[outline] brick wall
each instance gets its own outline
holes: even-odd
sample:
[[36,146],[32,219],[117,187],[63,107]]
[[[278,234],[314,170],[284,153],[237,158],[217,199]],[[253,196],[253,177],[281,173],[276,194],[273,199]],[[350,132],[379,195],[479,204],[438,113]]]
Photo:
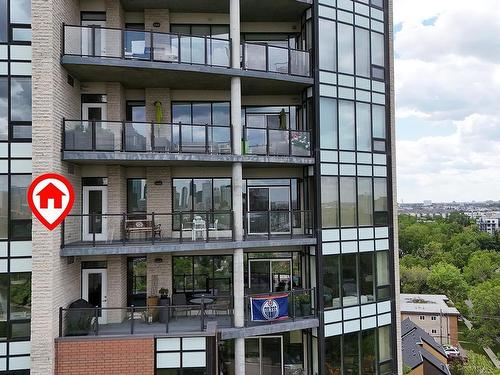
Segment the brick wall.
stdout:
[[[170,32],[170,27],[169,22],[170,14],[169,9],[145,9],[144,12],[145,30],[157,32]],[[153,23],[158,23],[161,25],[158,27],[154,27]]]
[[[108,278],[107,295],[108,307],[127,307],[127,260],[126,256],[108,256],[107,260],[108,268]],[[126,310],[108,310],[108,323],[118,323],[122,322],[126,315]]]
[[104,339],[64,340],[56,341],[56,375],[112,375],[116,374],[125,375],[153,375],[154,371],[154,338],[122,338],[120,339]]

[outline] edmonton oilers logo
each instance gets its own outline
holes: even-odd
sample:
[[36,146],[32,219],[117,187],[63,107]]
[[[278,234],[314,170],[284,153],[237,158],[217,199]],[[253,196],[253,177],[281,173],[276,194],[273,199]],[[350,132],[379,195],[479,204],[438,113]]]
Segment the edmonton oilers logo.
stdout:
[[279,315],[279,307],[278,303],[274,300],[272,299],[268,299],[262,304],[261,309],[262,316],[267,320],[272,320],[276,319]]

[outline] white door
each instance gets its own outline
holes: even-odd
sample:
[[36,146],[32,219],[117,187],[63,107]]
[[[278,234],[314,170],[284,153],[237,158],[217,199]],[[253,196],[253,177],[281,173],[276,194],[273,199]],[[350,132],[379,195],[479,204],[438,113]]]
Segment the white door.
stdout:
[[[91,304],[96,307],[107,308],[107,269],[82,269],[82,298]],[[107,311],[104,309],[100,310],[98,320],[99,324],[107,324]]]
[[95,241],[103,241],[107,240],[107,217],[105,216],[107,213],[107,186],[83,186],[83,218],[82,216],[83,223],[83,241],[93,241],[95,236]]
[[86,27],[82,27],[81,32],[82,30],[81,40],[82,46],[82,56],[106,56],[106,29],[102,29],[99,27],[106,27],[106,21],[92,20],[81,20],[81,26],[88,26]]

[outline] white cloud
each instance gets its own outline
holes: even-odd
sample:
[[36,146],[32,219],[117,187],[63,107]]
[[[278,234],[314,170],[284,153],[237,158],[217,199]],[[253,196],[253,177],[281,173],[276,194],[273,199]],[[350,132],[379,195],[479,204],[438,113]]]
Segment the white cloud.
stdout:
[[421,201],[429,198],[435,201],[499,199],[498,188],[500,182],[500,95],[500,0],[477,0],[472,2],[463,0],[395,0],[395,23],[402,27],[396,35],[395,52],[397,119],[411,119],[422,127],[429,128],[452,122],[456,125],[456,131],[448,136],[428,137],[398,142],[398,172],[399,198],[408,201]]

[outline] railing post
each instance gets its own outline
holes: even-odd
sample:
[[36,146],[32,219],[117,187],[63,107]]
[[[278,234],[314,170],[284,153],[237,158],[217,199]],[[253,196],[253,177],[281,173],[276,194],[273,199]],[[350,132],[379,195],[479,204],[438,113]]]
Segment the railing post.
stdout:
[[96,52],[95,47],[96,49],[95,36],[95,26],[93,26],[91,27],[92,33],[91,31],[92,43],[92,57],[95,57]]
[[62,323],[63,317],[63,309],[61,306],[59,309],[59,337],[63,337],[63,321]]
[[179,136],[179,151],[177,152],[181,153],[183,152],[182,149],[182,125],[180,122],[178,126]]
[[265,46],[266,58],[265,56],[266,64],[266,70],[264,71],[268,72],[270,71],[269,66],[269,46],[267,43]]
[[290,237],[292,240],[294,236],[293,229],[294,228],[293,221],[293,211],[291,208],[288,213],[289,217],[290,233]]
[[95,325],[94,334],[96,336],[98,336],[99,328],[99,321],[98,323],[99,313],[98,315],[99,308],[97,305],[94,310]]
[[268,221],[268,240],[272,239],[271,238],[271,211],[269,210],[267,211]]
[[204,294],[201,298],[201,332],[204,332],[205,326],[205,315],[204,317],[205,312],[204,299]]
[[91,141],[92,145],[92,151],[96,151],[96,123],[95,121],[91,121],[91,125],[92,137]]
[[126,30],[125,29],[121,29],[121,58],[124,59],[125,59],[125,34]]
[[209,140],[208,133],[208,125],[206,124],[204,125],[205,129],[205,154],[207,154],[209,153],[209,149],[208,138]]
[[152,233],[152,243],[154,246],[155,240],[155,214],[153,211],[152,213],[151,229]]
[[125,145],[126,133],[125,135],[126,122],[124,121],[122,121],[121,138],[121,148],[120,148],[123,153],[125,150]]
[[288,53],[288,74],[291,75],[291,50],[289,46],[288,47],[287,49]]
[[126,230],[126,213],[123,213],[122,216],[122,243],[125,244],[126,242],[127,233]]
[[291,125],[290,123],[290,128],[288,130],[288,138],[289,154],[287,155],[292,156],[293,156],[292,153],[292,134]]
[[296,315],[295,304],[295,298],[294,289],[292,288],[290,293],[291,297],[292,305],[292,318],[294,322],[295,320]]
[[94,248],[96,245],[96,217],[95,219],[96,215],[95,214],[91,214],[92,229],[92,243]]
[[65,218],[62,222],[61,227],[61,248],[64,248],[65,242]]
[[209,233],[210,217],[210,213],[208,212],[205,213],[206,217],[206,221],[205,228],[206,234],[205,232],[206,238],[206,242],[209,242]]
[[[230,219],[231,233],[231,237],[233,242],[235,241],[235,237],[234,222],[234,212],[232,211],[230,211]],[[243,236],[245,236],[245,232],[244,231]],[[243,226],[246,224],[242,223],[244,224]]]
[[154,124],[153,122],[149,125],[151,125],[151,132],[150,136],[151,140],[151,150],[149,151],[153,152],[155,149],[155,145],[154,128]]
[[166,319],[166,326],[165,331],[167,335],[169,332],[169,328],[170,310],[170,305],[165,305],[167,306],[162,307],[166,309],[166,315],[165,313]]
[[149,31],[150,35],[150,61],[154,61],[153,52],[153,32],[151,31]]
[[65,151],[66,149],[65,131],[66,125],[66,120],[67,119],[63,118],[62,127],[62,132],[61,137],[62,135],[62,151]]
[[[131,335],[135,334],[134,333],[134,326],[135,316],[135,312],[134,305],[131,305]],[[146,318],[147,319],[148,319],[147,315]]]

